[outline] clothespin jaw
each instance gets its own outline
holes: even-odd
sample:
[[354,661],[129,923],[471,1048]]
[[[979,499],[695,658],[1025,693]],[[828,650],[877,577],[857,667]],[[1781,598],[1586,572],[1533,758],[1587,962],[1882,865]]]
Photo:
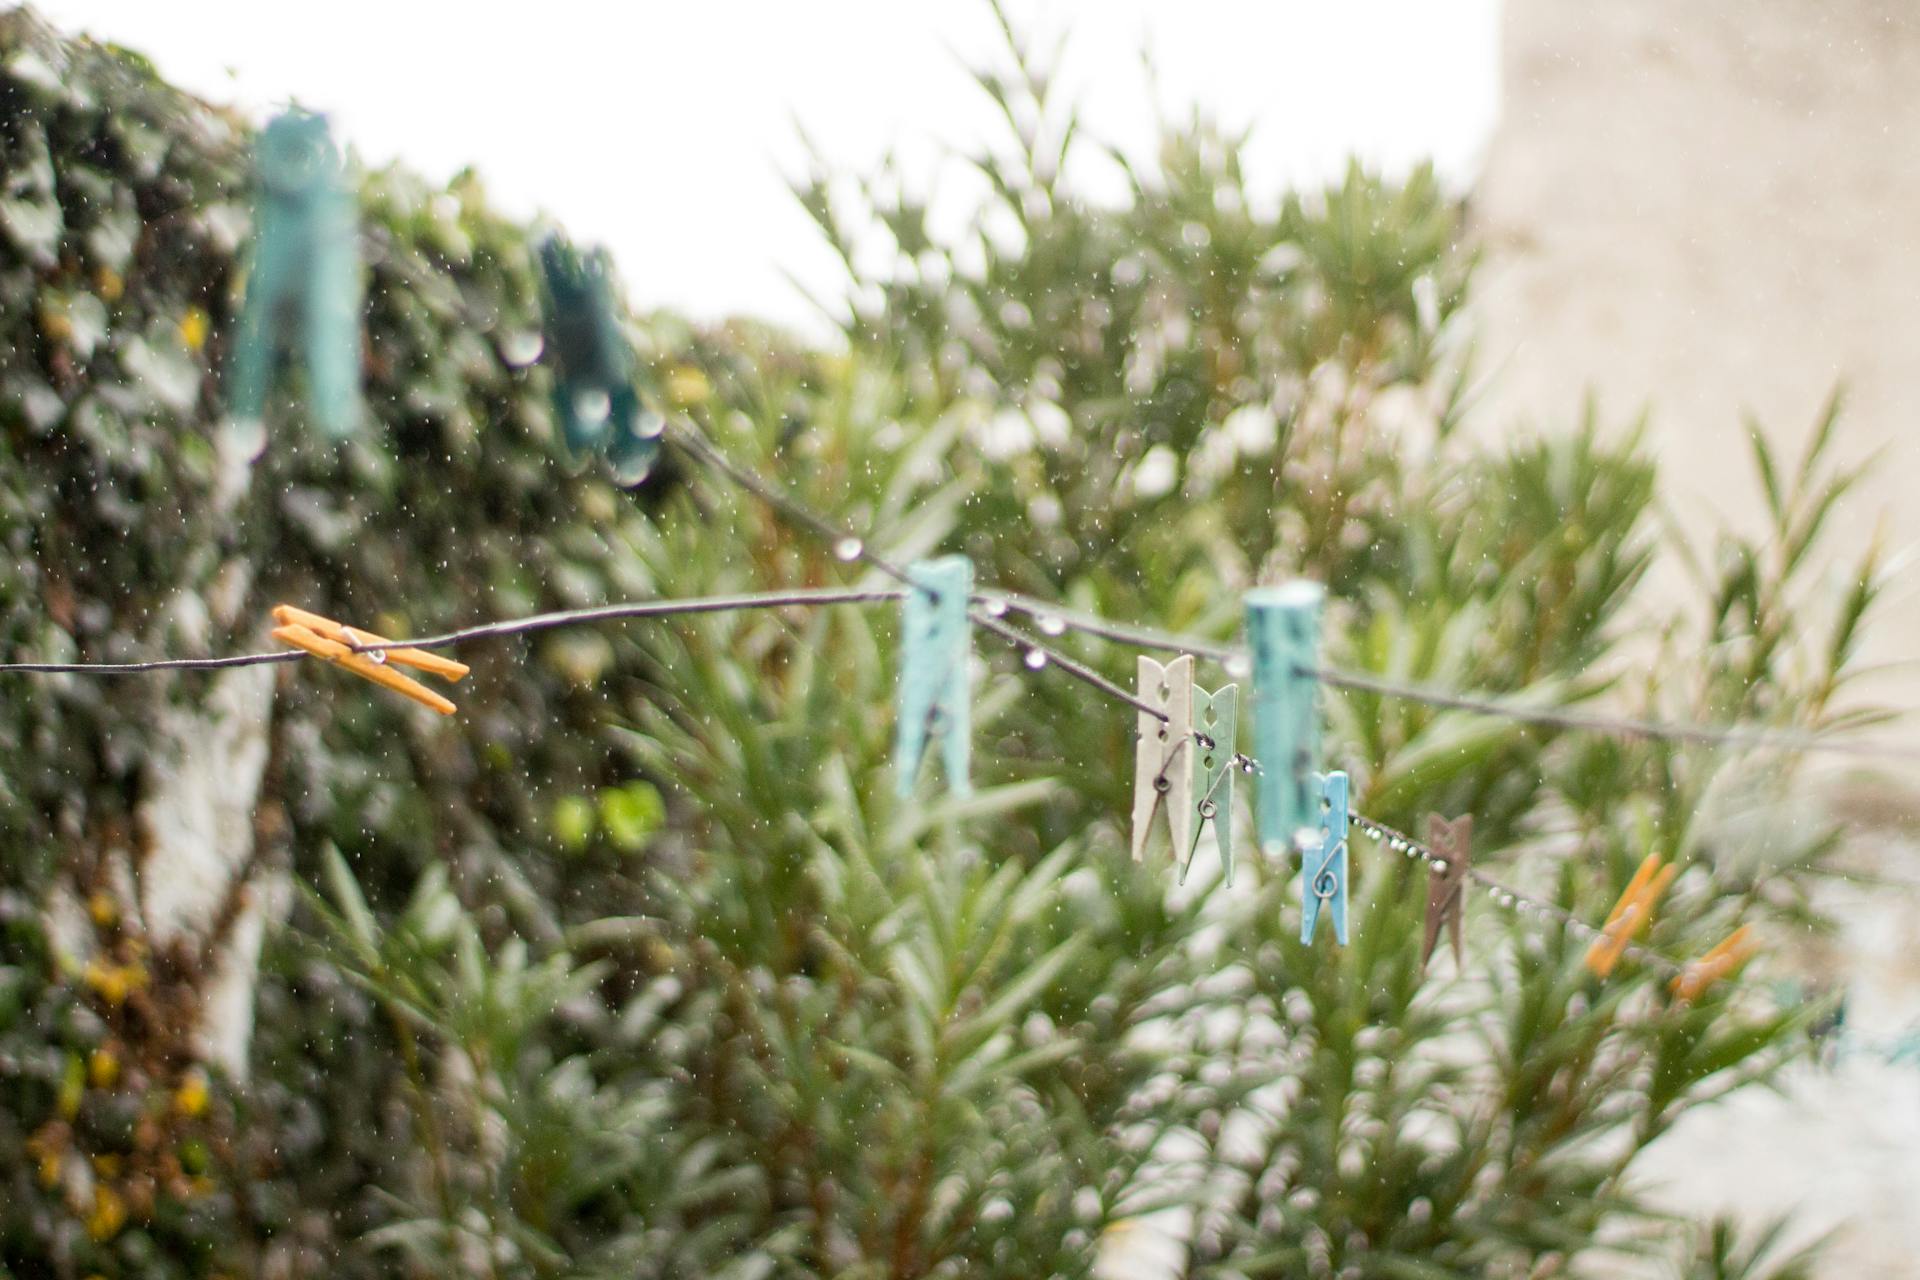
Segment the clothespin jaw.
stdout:
[[1428,844],[1438,861],[1430,866],[1421,969],[1424,973],[1438,945],[1442,929],[1447,929],[1457,968],[1464,964],[1463,922],[1467,883],[1471,864],[1470,840],[1473,817],[1468,814],[1448,822],[1437,814],[1429,814]]
[[451,701],[392,669],[404,665],[457,683],[471,669],[465,664],[417,648],[399,646],[361,653],[355,649],[389,644],[384,638],[340,624],[335,620],[284,604],[275,606],[272,614],[279,625],[271,632],[274,638],[328,661],[448,716],[457,709]]
[[1197,745],[1192,738],[1193,658],[1186,654],[1164,664],[1142,654],[1137,660],[1137,689],[1140,700],[1159,709],[1165,720],[1143,710],[1137,713],[1136,771],[1133,806],[1131,851],[1134,862],[1142,861],[1156,815],[1165,814],[1175,858],[1190,849],[1194,813],[1192,755]]
[[1658,853],[1650,853],[1639,866],[1628,886],[1611,911],[1599,937],[1590,948],[1585,963],[1597,977],[1606,978],[1611,974],[1634,937],[1643,931],[1650,922],[1655,904],[1677,872],[1677,864],[1663,864]]
[[1308,854],[1303,869],[1303,909],[1301,931],[1302,943],[1311,945],[1323,904],[1330,915],[1336,942],[1344,947],[1348,941],[1348,868],[1349,778],[1344,772],[1334,771],[1325,775],[1320,788],[1324,807],[1320,822],[1320,838],[1318,850]]
[[902,644],[896,746],[897,792],[903,799],[911,796],[929,738],[939,738],[948,787],[955,795],[970,795],[970,611],[973,577],[971,561],[962,555],[912,563],[906,571],[911,585],[903,597]]
[[1737,972],[1751,957],[1757,947],[1752,935],[1751,926],[1743,924],[1698,959],[1685,965],[1671,985],[1674,996],[1681,1002],[1692,1002],[1715,983]]
[[546,344],[557,364],[553,395],[555,413],[568,454],[577,459],[603,453],[612,465],[617,482],[630,486],[642,482],[653,468],[664,423],[641,403],[633,385],[631,353],[614,304],[610,262],[602,250],[583,254],[557,235],[549,235],[540,243]]
[[236,418],[261,419],[277,352],[287,323],[297,324],[312,416],[336,440],[350,435],[360,418],[361,318],[362,291],[355,206],[339,151],[330,139],[325,117],[294,110],[275,117],[261,134],[255,158],[260,191],[246,293],[233,347],[228,382],[229,404]]
[[1253,661],[1253,704],[1255,752],[1262,765],[1255,782],[1257,826],[1261,845],[1270,854],[1291,853],[1317,821],[1321,796],[1316,770],[1319,741],[1316,670],[1318,662],[1320,615],[1325,589],[1316,583],[1298,581],[1277,587],[1257,588],[1246,596],[1247,630]]
[[1192,840],[1187,848],[1180,876],[1182,884],[1191,868],[1202,833],[1211,825],[1220,854],[1225,883],[1231,886],[1234,869],[1232,834],[1233,784],[1237,719],[1237,685],[1229,684],[1211,693],[1197,686],[1193,690],[1192,724],[1196,733],[1207,739],[1194,741],[1192,776],[1193,812]]

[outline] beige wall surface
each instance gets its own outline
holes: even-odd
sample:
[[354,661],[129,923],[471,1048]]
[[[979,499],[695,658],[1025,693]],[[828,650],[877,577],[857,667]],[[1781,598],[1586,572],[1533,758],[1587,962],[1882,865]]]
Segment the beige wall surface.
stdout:
[[1753,528],[1760,512],[1742,417],[1750,410],[1778,444],[1797,452],[1831,388],[1843,383],[1850,394],[1840,442],[1850,460],[1886,449],[1864,489],[1831,536],[1831,550],[1862,548],[1884,517],[1889,553],[1907,555],[1910,566],[1891,587],[1871,659],[1904,665],[1870,690],[1882,699],[1920,707],[1920,494],[1920,7],[1907,0],[1778,0],[1774,3],[1508,0],[1502,114],[1470,216],[1489,252],[1478,307],[1491,404],[1480,420],[1505,429],[1524,419],[1547,427],[1571,422],[1588,387],[1599,393],[1603,417],[1625,424],[1646,407],[1663,461],[1664,496],[1685,527],[1698,533],[1723,520]]
[[[1897,666],[1861,689],[1876,701],[1920,708],[1920,140],[1920,6],[1905,0],[1779,0],[1768,5],[1715,0],[1507,0],[1502,116],[1470,214],[1488,255],[1475,308],[1488,393],[1481,430],[1562,429],[1576,421],[1586,391],[1597,393],[1603,420],[1625,425],[1646,408],[1668,509],[1696,537],[1726,523],[1757,533],[1762,509],[1745,438],[1749,412],[1776,445],[1796,455],[1834,385],[1849,389],[1838,452],[1849,461],[1883,450],[1859,494],[1831,529],[1826,562],[1838,577],[1878,532],[1896,566],[1865,658]],[[1695,1214],[1731,1208],[1753,1217],[1797,1210],[1802,1235],[1839,1229],[1822,1276],[1920,1277],[1920,1066],[1891,1066],[1862,1055],[1830,1071],[1797,1074],[1783,1096],[1747,1093],[1692,1118],[1649,1161],[1671,1207]],[[1880,888],[1833,900],[1846,928],[1820,962],[1849,985],[1856,1031],[1895,1035],[1920,1017],[1920,893]],[[1920,879],[1920,844],[1883,833],[1861,839],[1860,857],[1890,875]],[[1912,828],[1913,767],[1890,768],[1909,790],[1887,807]],[[1918,716],[1887,727],[1886,736],[1920,740]]]

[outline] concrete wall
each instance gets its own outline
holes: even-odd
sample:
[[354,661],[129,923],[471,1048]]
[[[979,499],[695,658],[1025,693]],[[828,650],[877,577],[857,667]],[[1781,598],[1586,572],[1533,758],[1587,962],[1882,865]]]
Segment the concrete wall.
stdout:
[[[1664,497],[1682,527],[1698,535],[1723,522],[1757,530],[1761,511],[1742,421],[1750,411],[1777,445],[1797,452],[1834,385],[1850,389],[1838,452],[1848,460],[1886,451],[1829,538],[1836,575],[1878,531],[1906,566],[1896,573],[1865,658],[1900,665],[1861,689],[1880,701],[1920,707],[1920,264],[1920,7],[1907,0],[1780,0],[1763,6],[1720,0],[1507,0],[1502,117],[1472,209],[1489,257],[1477,308],[1491,390],[1482,429],[1566,426],[1592,388],[1606,417],[1623,424],[1646,407],[1662,464]],[[1840,1229],[1823,1276],[1920,1277],[1920,1065],[1890,1066],[1863,1053],[1831,1072],[1798,1075],[1785,1098],[1751,1093],[1691,1119],[1649,1162],[1677,1210],[1800,1211],[1804,1234]],[[1854,1026],[1868,1037],[1896,1034],[1920,1016],[1920,894],[1883,887],[1834,899],[1848,926],[1832,947],[1792,957],[1792,968],[1824,967],[1852,989]],[[1920,880],[1920,846],[1896,833],[1914,826],[1915,768],[1901,765],[1878,794],[1879,824],[1856,841],[1863,865]],[[1890,725],[1887,735],[1920,741],[1920,722]]]

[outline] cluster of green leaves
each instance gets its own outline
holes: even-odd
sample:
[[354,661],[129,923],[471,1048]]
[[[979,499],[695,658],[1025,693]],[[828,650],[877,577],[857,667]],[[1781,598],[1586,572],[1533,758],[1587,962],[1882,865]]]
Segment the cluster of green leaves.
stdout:
[[[1767,1076],[1798,1050],[1798,1017],[1726,987],[1686,1006],[1647,968],[1595,980],[1571,931],[1471,902],[1469,963],[1419,973],[1420,868],[1359,841],[1351,948],[1299,944],[1294,869],[1244,857],[1234,885],[1125,857],[1133,714],[980,640],[976,795],[898,800],[890,770],[894,620],[852,608],[694,617],[480,648],[459,719],[443,724],[309,673],[280,687],[261,839],[313,885],[262,974],[255,1057],[195,1236],[140,1221],[94,1239],[17,1152],[47,1107],[58,1017],[9,1013],[83,999],[46,949],[7,953],[0,988],[0,1079],[27,1118],[1,1130],[0,1270],[64,1276],[258,1270],[287,1275],[1084,1275],[1159,1223],[1179,1275],[1549,1276],[1601,1245],[1662,1251],[1697,1275],[1760,1274],[1767,1248],[1681,1234],[1633,1193],[1633,1160],[1689,1107]],[[1089,205],[1064,177],[1090,145],[1016,40],[1006,69],[981,78],[1008,118],[1008,148],[976,158],[989,193],[965,243],[942,242],[912,190],[822,174],[798,192],[850,268],[844,351],[813,353],[747,323],[696,334],[668,316],[633,326],[648,397],[686,411],[727,450],[900,558],[962,549],[986,580],[1127,619],[1228,637],[1245,586],[1303,572],[1330,585],[1329,660],[1405,680],[1675,716],[1844,725],[1840,692],[1876,583],[1871,559],[1817,641],[1810,549],[1842,489],[1815,449],[1794,475],[1761,455],[1779,535],[1716,549],[1698,606],[1669,609],[1640,589],[1659,550],[1651,464],[1599,424],[1487,447],[1458,432],[1469,353],[1460,334],[1473,257],[1430,174],[1392,183],[1356,170],[1326,192],[1266,206],[1240,175],[1236,140],[1202,124],[1175,129],[1119,207]],[[168,89],[125,53],[59,40],[15,14],[0,19],[1,231],[18,253],[0,273],[0,527],[16,552],[0,581],[0,641],[16,653],[155,654],[244,643],[276,594],[395,633],[570,604],[859,580],[859,568],[685,460],[636,505],[553,464],[526,231],[493,215],[471,177],[437,193],[397,171],[367,176],[369,438],[337,453],[310,440],[290,393],[258,462],[226,435],[214,379],[245,199],[244,131]],[[1739,919],[1801,923],[1829,833],[1766,808],[1792,763],[1564,733],[1359,693],[1328,696],[1329,756],[1352,770],[1362,811],[1413,831],[1428,811],[1476,815],[1476,861],[1596,920],[1650,848],[1686,864],[1649,942],[1675,957],[1702,951]],[[83,680],[45,684],[0,710],[10,770],[0,816],[24,860],[7,880],[30,899],[87,870],[130,820],[154,700],[204,697],[203,678],[113,695]],[[1132,654],[1075,633],[1056,642],[1124,684]],[[132,209],[129,250],[100,228]]]

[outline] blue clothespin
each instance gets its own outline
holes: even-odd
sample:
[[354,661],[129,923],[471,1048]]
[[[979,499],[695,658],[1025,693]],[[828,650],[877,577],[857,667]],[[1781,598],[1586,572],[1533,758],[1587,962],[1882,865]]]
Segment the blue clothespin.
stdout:
[[929,737],[939,738],[948,787],[955,795],[970,795],[970,632],[969,613],[973,581],[972,563],[965,556],[954,555],[912,564],[907,571],[911,584],[904,597],[897,729],[898,795],[910,798]]
[[1318,849],[1308,854],[1303,871],[1303,904],[1301,942],[1312,943],[1322,905],[1326,907],[1331,917],[1336,943],[1345,946],[1348,940],[1348,863],[1349,779],[1344,772],[1334,771],[1324,775],[1321,790],[1325,807],[1320,822],[1320,839]]
[[275,356],[288,325],[298,329],[312,415],[324,432],[337,439],[350,435],[360,417],[361,324],[362,287],[354,196],[347,186],[342,157],[330,138],[324,117],[295,110],[276,117],[261,134],[256,153],[256,173],[259,184],[253,245],[244,302],[232,351],[227,395],[235,418],[257,421],[263,417]]
[[626,486],[639,485],[651,473],[659,450],[663,421],[642,404],[633,385],[631,352],[614,306],[610,265],[603,250],[584,255],[557,235],[548,235],[538,247],[544,285],[543,310],[546,346],[557,364],[552,401],[568,454],[579,460],[595,454],[607,457],[617,482]]
[[1233,777],[1235,766],[1237,685],[1229,684],[1211,693],[1197,685],[1193,686],[1190,719],[1192,731],[1205,736],[1210,745],[1195,739],[1192,790],[1195,819],[1192,825],[1193,837],[1179,878],[1184,884],[1203,833],[1209,826],[1213,829],[1222,861],[1224,882],[1231,886],[1234,869],[1232,833]]
[[1302,843],[1300,835],[1318,822],[1321,797],[1317,767],[1319,732],[1317,667],[1320,614],[1325,589],[1314,582],[1298,581],[1281,586],[1254,589],[1246,596],[1247,630],[1253,661],[1254,746],[1261,767],[1255,781],[1257,826],[1261,845],[1270,856],[1289,855]]

